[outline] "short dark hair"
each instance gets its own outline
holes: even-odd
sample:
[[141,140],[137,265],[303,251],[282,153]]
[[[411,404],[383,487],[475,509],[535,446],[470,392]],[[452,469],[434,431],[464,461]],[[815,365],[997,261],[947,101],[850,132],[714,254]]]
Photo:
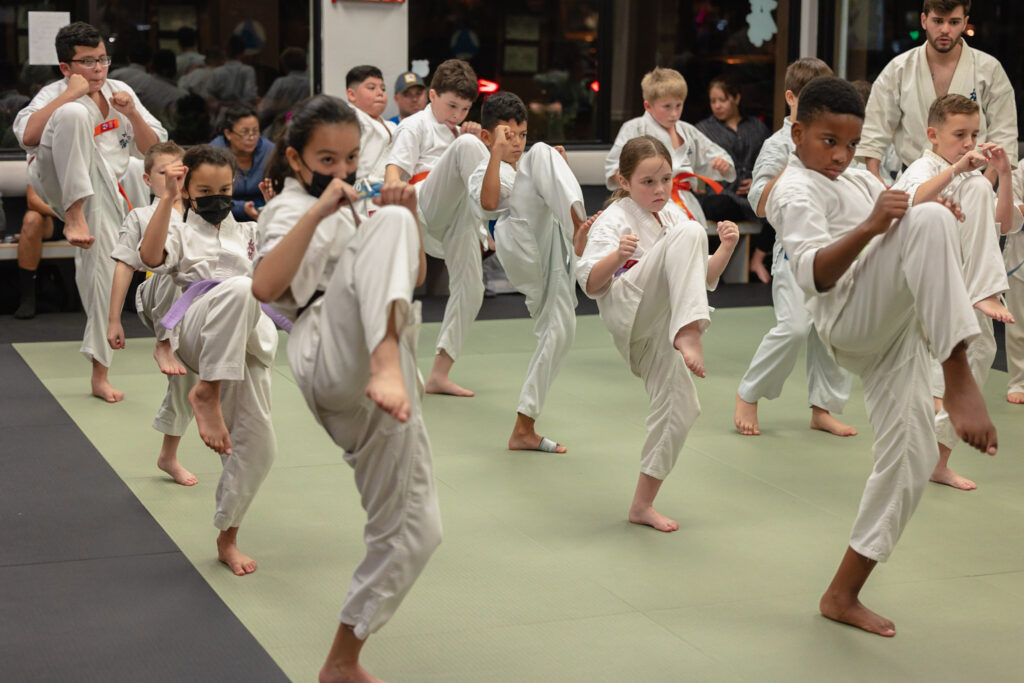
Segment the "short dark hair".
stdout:
[[486,130],[493,132],[500,121],[514,121],[521,124],[527,120],[527,109],[520,97],[511,92],[502,91],[493,94],[484,101],[481,111],[482,127]]
[[735,98],[741,95],[741,91],[737,82],[731,77],[723,75],[715,78],[709,83],[708,89],[709,95],[711,90],[717,87],[729,98]]
[[207,144],[200,144],[190,147],[185,153],[182,162],[188,169],[184,181],[184,185],[187,191],[192,173],[202,165],[207,164],[217,167],[227,167],[231,169],[233,179],[238,173],[237,161],[230,149],[217,147]]
[[974,101],[962,95],[952,93],[948,94],[936,99],[929,108],[927,126],[934,127],[943,124],[950,115],[969,115],[979,113],[979,105]]
[[374,77],[383,80],[383,75],[381,71],[378,67],[371,65],[359,65],[349,70],[346,76],[346,88],[357,86],[369,78]]
[[197,38],[197,33],[195,29],[189,26],[182,26],[177,31],[176,35],[179,45],[183,48],[190,48],[196,46]]
[[227,53],[229,58],[233,58],[241,56],[245,52],[246,44],[244,37],[237,33],[232,33],[227,42]]
[[306,51],[298,47],[288,47],[280,54],[280,62],[282,67],[288,72],[301,72],[307,70],[308,66]]
[[790,91],[799,98],[803,89],[811,80],[823,76],[833,76],[833,71],[824,61],[815,57],[803,57],[790,64],[787,68],[784,81],[784,89]]
[[850,83],[843,79],[830,76],[822,76],[812,80],[802,89],[796,120],[806,126],[822,115],[828,113],[843,115],[852,115],[864,120],[864,105],[860,95]]
[[944,15],[951,13],[957,7],[963,7],[965,16],[970,15],[971,5],[971,0],[924,0],[922,9],[922,13],[927,14],[933,12]]
[[70,63],[74,59],[76,46],[93,48],[98,46],[103,42],[102,37],[98,30],[90,24],[83,22],[75,22],[61,28],[58,32],[55,39],[55,46],[59,62],[64,63]]
[[251,117],[258,117],[256,110],[252,106],[245,104],[234,104],[225,111],[219,129],[222,132],[228,129],[233,130],[234,126],[240,119]]
[[430,83],[430,88],[440,95],[451,91],[455,96],[474,102],[478,94],[477,76],[471,66],[466,61],[455,59],[450,59],[443,62],[437,67]]

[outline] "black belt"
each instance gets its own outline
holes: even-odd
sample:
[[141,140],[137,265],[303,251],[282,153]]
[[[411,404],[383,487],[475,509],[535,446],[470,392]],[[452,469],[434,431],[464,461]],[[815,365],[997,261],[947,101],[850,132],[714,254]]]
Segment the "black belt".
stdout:
[[306,304],[298,309],[296,313],[296,320],[317,300],[325,294],[324,290],[316,290]]

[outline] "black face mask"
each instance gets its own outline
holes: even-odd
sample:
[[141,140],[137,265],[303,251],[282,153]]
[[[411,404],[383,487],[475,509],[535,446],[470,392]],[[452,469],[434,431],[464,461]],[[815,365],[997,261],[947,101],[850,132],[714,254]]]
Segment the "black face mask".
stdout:
[[[310,182],[306,187],[307,192],[312,196],[319,198],[334,179],[333,175],[325,174],[312,170],[300,156],[302,163],[312,174],[312,178]],[[352,172],[342,180],[348,184],[354,186],[356,179],[356,173]]]
[[232,208],[232,197],[229,195],[211,195],[193,199],[195,204],[194,209],[195,213],[212,225],[217,225],[223,221],[231,212]]

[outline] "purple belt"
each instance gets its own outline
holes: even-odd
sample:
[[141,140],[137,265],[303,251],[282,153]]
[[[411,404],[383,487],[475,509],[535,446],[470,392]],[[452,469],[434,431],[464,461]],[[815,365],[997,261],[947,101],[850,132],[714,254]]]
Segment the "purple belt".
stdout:
[[[162,326],[169,330],[173,329],[179,324],[194,301],[200,296],[208,292],[223,281],[219,279],[205,279],[190,284],[172,306],[168,312],[160,321]],[[281,328],[290,333],[293,325],[292,321],[279,313],[266,303],[261,303],[261,308],[265,314]]]

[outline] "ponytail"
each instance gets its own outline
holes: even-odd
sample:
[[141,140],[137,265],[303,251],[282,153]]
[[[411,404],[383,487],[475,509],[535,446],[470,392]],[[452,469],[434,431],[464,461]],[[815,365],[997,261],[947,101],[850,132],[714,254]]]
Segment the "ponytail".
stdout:
[[280,193],[283,189],[285,178],[295,177],[286,155],[286,148],[291,147],[301,153],[308,144],[313,133],[319,126],[328,124],[347,123],[358,125],[356,115],[350,106],[338,98],[329,95],[319,94],[306,99],[298,104],[290,114],[285,124],[276,135],[274,152],[268,160],[263,175],[269,179],[275,193]]

